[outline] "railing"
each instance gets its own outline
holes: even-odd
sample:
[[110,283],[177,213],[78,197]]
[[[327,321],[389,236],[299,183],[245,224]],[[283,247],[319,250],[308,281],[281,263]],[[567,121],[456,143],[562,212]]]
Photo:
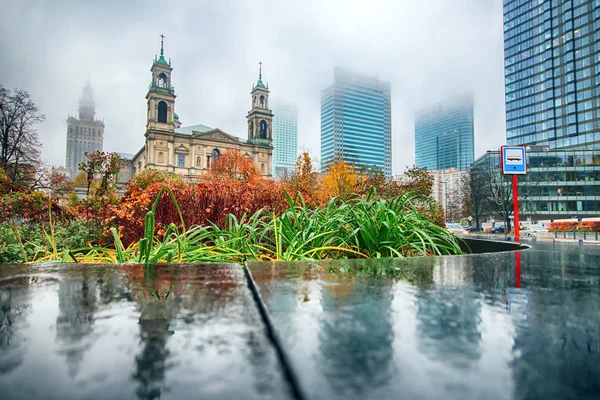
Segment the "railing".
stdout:
[[573,231],[556,231],[552,232],[555,239],[562,239],[583,240],[593,240],[597,241],[600,240],[600,232]]
[[151,90],[155,90],[164,91],[168,93],[173,94],[174,92],[174,86],[161,86],[154,82],[151,82],[149,85],[149,89]]

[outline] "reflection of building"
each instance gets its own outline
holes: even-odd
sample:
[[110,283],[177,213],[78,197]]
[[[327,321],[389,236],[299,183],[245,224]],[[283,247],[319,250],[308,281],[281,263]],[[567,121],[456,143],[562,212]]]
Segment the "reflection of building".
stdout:
[[597,55],[600,50],[598,32],[600,25],[597,0],[520,2],[504,0],[504,26],[507,145],[547,145],[551,148],[600,149],[600,94],[598,87],[600,72]]
[[[527,156],[528,174],[519,177],[520,214],[537,219],[547,219],[571,217],[587,217],[600,216],[600,151],[585,151],[563,150],[543,151],[548,149],[541,146],[528,147]],[[486,178],[482,184],[487,184],[493,178],[500,182],[500,163],[498,151],[489,151],[474,162],[471,168],[471,177],[479,174]],[[510,190],[510,176],[506,176],[502,182],[504,188]]]
[[274,107],[273,128],[273,176],[277,178],[283,178],[296,171],[298,128],[298,112],[296,106],[283,103],[279,103]]
[[272,137],[272,114],[268,103],[269,90],[262,80],[262,71],[259,72],[259,77],[251,92],[251,110],[247,113],[248,133],[248,140],[244,140],[229,134],[219,129],[201,125],[182,127],[175,109],[175,94],[171,79],[173,69],[170,62],[165,61],[163,46],[161,41],[160,57],[155,59],[151,68],[152,78],[146,98],[148,105],[145,144],[127,165],[122,177],[134,176],[149,168],[182,175],[189,180],[197,180],[205,173],[225,150],[237,150],[244,156],[252,160],[263,175],[271,175]]
[[337,159],[342,159],[346,162],[356,165],[376,166],[382,169],[386,177],[391,177],[391,84],[369,76],[352,73],[336,67],[334,73],[334,83],[322,91],[321,102],[321,160],[322,170],[326,171],[328,166]]
[[79,173],[78,168],[79,164],[87,160],[85,154],[103,150],[104,122],[99,120],[95,119],[95,102],[93,96],[93,89],[88,81],[82,92],[82,96],[79,102],[79,119],[69,116],[67,122],[68,126],[67,131],[67,144],[66,167],[69,171],[71,180]]
[[433,176],[434,180],[432,188],[432,196],[437,202],[443,206],[448,220],[461,214],[463,204],[462,185],[469,172],[468,170],[461,171],[455,168],[449,168],[451,169],[428,171]]
[[392,279],[383,279],[375,284],[367,278],[358,278],[341,274],[330,278],[336,284],[328,286],[323,285],[321,291],[322,321],[318,335],[321,364],[321,368],[329,385],[333,390],[333,394],[321,393],[324,398],[361,398],[367,392],[386,386],[392,380],[394,364],[393,359],[393,350],[394,330],[392,322],[392,304],[394,297],[392,290],[393,283]]
[[59,312],[56,322],[56,329],[57,339],[63,343],[65,348],[63,351],[65,355],[70,377],[75,377],[78,373],[85,352],[90,346],[91,334],[93,333],[94,315],[97,309],[96,302],[96,283],[85,275],[81,280],[73,278],[60,281],[58,290],[59,302]]
[[441,170],[453,168],[460,170],[468,169],[474,158],[473,100],[471,95],[466,95],[427,108],[418,112],[415,118],[415,145],[416,167],[425,167],[429,170]]

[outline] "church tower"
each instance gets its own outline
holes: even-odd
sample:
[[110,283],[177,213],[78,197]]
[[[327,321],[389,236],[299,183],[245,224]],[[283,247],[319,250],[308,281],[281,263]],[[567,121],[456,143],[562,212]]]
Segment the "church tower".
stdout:
[[148,106],[147,113],[146,138],[148,138],[152,131],[168,132],[173,133],[176,125],[174,116],[175,116],[174,106],[175,100],[174,88],[171,84],[171,74],[173,69],[169,60],[168,64],[164,57],[164,49],[163,45],[164,35],[161,35],[161,42],[160,57],[155,57],[153,64],[151,68],[152,78],[146,98]]
[[247,116],[248,124],[248,142],[260,146],[271,146],[272,142],[272,121],[273,115],[268,105],[268,99],[269,91],[262,81],[262,62],[260,62],[258,81],[251,91],[252,101],[252,106]]

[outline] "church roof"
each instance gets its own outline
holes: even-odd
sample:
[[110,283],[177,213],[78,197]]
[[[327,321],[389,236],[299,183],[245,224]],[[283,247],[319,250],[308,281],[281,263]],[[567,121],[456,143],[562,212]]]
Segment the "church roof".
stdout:
[[118,152],[117,153],[121,159],[130,160],[132,160],[134,158],[135,154],[130,153],[126,153]]
[[199,125],[195,125],[184,127],[182,127],[175,129],[175,133],[182,134],[191,135],[193,131],[194,132],[206,132],[214,130],[215,129],[201,124],[197,124]]

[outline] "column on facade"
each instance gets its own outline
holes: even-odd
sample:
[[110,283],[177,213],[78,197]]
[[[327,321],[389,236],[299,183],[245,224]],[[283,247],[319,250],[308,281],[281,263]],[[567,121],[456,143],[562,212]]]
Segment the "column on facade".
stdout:
[[174,157],[174,142],[169,140],[168,143],[168,165],[170,166],[174,165],[173,161]]
[[148,148],[148,163],[150,164],[154,164],[155,162],[155,157],[154,153],[155,151],[154,140],[148,140],[149,145]]

